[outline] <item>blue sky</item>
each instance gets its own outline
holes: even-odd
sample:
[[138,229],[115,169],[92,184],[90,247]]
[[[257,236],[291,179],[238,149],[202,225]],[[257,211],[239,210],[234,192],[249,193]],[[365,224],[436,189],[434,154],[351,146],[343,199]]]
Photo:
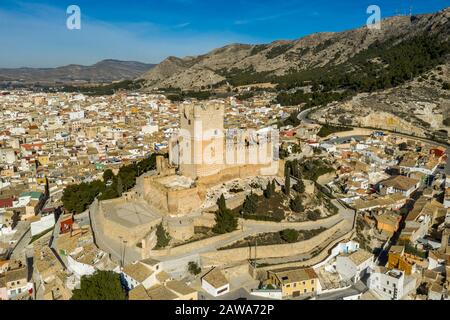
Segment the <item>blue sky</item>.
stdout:
[[[0,0],[0,67],[51,67],[69,64],[92,64],[103,59],[133,60],[151,63],[156,63],[171,55],[180,56],[202,54],[214,48],[231,43],[266,43],[281,39],[295,39],[316,32],[346,30],[364,25],[368,17],[366,10],[369,5],[375,4],[380,6],[383,18],[397,14],[409,12],[409,2],[413,4],[413,13],[417,14],[437,11],[450,5],[450,0],[280,0],[276,1],[262,0],[113,0]],[[73,4],[77,5],[81,8],[82,30],[70,30],[66,29],[67,7]]]

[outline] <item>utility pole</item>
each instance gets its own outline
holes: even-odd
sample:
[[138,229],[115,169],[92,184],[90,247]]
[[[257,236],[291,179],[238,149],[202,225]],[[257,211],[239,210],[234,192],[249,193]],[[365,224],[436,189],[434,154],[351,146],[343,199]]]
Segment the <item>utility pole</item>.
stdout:
[[122,269],[124,265],[123,262],[123,253],[124,249],[123,246],[124,242],[123,241],[123,237],[121,236],[119,236],[121,246],[120,251],[120,260],[119,258],[120,262],[119,260],[121,267]]
[[124,265],[126,256],[126,246],[127,242],[125,239],[123,242],[124,246],[123,247],[123,260],[122,264]]
[[256,262],[257,256],[257,238],[255,238],[255,245],[254,256],[255,254],[254,259],[254,267],[256,271],[257,265],[257,260]]

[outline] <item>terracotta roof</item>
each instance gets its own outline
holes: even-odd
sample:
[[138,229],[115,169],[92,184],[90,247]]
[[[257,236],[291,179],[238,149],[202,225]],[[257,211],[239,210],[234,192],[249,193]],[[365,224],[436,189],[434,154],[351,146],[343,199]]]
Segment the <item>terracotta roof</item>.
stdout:
[[178,296],[164,286],[160,285],[156,285],[147,290],[147,293],[151,301],[152,300],[173,300],[178,298]]
[[393,187],[399,190],[408,190],[414,187],[414,186],[420,181],[415,179],[409,178],[405,176],[399,175],[398,175],[383,181],[379,184],[388,187]]
[[281,283],[288,283],[297,282],[314,279],[319,278],[313,268],[303,268],[301,269],[294,269],[283,271],[284,270],[278,271],[274,270],[269,272],[273,273],[278,278]]
[[7,271],[5,275],[5,278],[6,282],[17,281],[17,280],[28,279],[28,271],[27,267],[24,267],[19,269]]
[[129,264],[124,267],[122,271],[122,272],[126,274],[134,279],[139,282],[142,282],[149,278],[153,273],[153,270],[152,270],[143,264],[139,262],[136,263],[130,264]]
[[140,285],[136,287],[129,292],[129,300],[151,300],[145,289],[142,285]]
[[348,255],[348,257],[355,265],[359,265],[364,262],[371,258],[373,258],[373,254],[365,250],[361,249],[359,249],[359,250]]
[[186,284],[183,282],[175,280],[173,280],[166,283],[166,287],[171,290],[181,295],[187,295],[196,292],[196,290],[190,287]]

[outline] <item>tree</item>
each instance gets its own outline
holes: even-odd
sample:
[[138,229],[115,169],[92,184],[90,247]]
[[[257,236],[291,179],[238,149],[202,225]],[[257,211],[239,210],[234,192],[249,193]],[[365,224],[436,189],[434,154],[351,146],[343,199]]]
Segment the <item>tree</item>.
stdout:
[[300,177],[297,182],[293,187],[294,190],[299,193],[304,193],[305,191],[305,186],[302,179],[300,178],[302,177]]
[[103,176],[103,182],[106,183],[113,180],[115,176],[112,170],[110,169],[106,169],[108,170],[104,171]]
[[106,188],[98,198],[100,201],[106,200],[118,198],[119,196],[117,192],[117,188],[113,187],[115,186],[113,183],[113,185]]
[[219,212],[220,211],[225,211],[227,209],[226,205],[226,201],[224,196],[222,193],[217,202]]
[[193,276],[197,275],[201,273],[201,269],[196,262],[192,261],[191,260],[188,264],[188,270]]
[[236,230],[238,224],[238,220],[230,210],[226,206],[225,200],[223,194],[218,200],[217,204],[219,208],[216,212],[216,216],[215,219],[216,223],[213,229],[213,232],[220,234],[228,233]]
[[265,198],[269,199],[274,195],[275,191],[275,184],[274,179],[273,181],[269,181],[266,188],[263,193]]
[[75,289],[72,296],[71,300],[127,300],[126,292],[122,286],[121,282],[120,275],[114,272],[110,271],[95,271],[97,272],[90,276],[83,276],[81,279],[81,284],[79,289]]
[[444,125],[450,127],[450,117],[445,119],[444,118],[443,123]]
[[285,194],[289,196],[290,194],[290,171],[291,171],[289,166],[286,166],[285,173],[285,186],[284,191],[285,189]]
[[289,243],[293,243],[297,241],[299,236],[299,232],[297,230],[291,229],[286,229],[281,231],[280,230],[280,235],[283,240]]
[[97,195],[105,190],[105,185],[101,180],[96,180],[90,183],[81,183],[77,185],[71,185],[65,188],[63,192],[62,200],[64,208],[69,212],[80,213],[84,212],[87,208],[94,200]]
[[118,175],[116,187],[117,191],[117,193],[119,197],[122,196],[123,191],[124,189],[121,177],[119,176]]
[[290,166],[292,176],[298,178],[300,174],[300,168],[299,161],[296,159],[293,160],[293,161],[289,163],[289,168]]
[[308,219],[314,221],[318,220],[321,216],[321,214],[320,210],[316,209],[317,210],[309,211],[307,215]]
[[304,211],[304,207],[303,206],[301,197],[298,194],[294,199],[290,201],[290,207],[292,211],[299,213]]
[[404,151],[408,150],[408,146],[406,142],[403,142],[398,145],[400,151]]
[[247,195],[243,205],[243,213],[249,215],[256,213],[258,205],[258,200],[256,195],[252,192],[248,195]]
[[[69,212],[80,213],[86,210],[88,206],[92,203],[97,196],[101,193],[98,199],[103,200],[113,199],[121,196],[122,192],[126,191],[133,187],[136,183],[137,172],[142,173],[155,169],[156,165],[156,157],[159,155],[154,153],[149,157],[142,160],[136,164],[127,165],[120,168],[117,176],[115,176],[111,170],[106,170],[103,175],[103,181],[99,180],[96,180],[90,183],[81,183],[77,185],[72,185],[65,188],[63,194],[62,200],[64,208]],[[107,187],[105,183],[111,179],[113,180],[113,184]]]
[[157,227],[156,232],[157,239],[157,243],[155,247],[155,249],[161,249],[167,246],[170,242],[171,238],[169,234],[167,233],[162,224],[161,222]]

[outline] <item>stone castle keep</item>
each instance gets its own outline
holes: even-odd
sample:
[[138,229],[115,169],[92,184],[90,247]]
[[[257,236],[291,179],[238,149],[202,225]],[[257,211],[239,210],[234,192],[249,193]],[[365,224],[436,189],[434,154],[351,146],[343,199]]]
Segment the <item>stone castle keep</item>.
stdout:
[[273,164],[275,156],[273,141],[275,135],[275,131],[255,132],[244,132],[236,129],[224,130],[224,104],[186,104],[180,106],[180,132],[172,138],[169,145],[169,163],[178,168],[181,175],[194,179],[216,175],[228,169],[250,165],[254,166],[267,167]]
[[278,175],[278,161],[274,160],[275,156],[272,140],[264,136],[260,139],[251,141],[252,136],[232,136],[232,139],[226,139],[226,135],[230,133],[224,130],[224,104],[187,104],[180,107],[180,132],[172,138],[169,148],[169,160],[160,158],[157,162],[158,172],[157,176],[149,176],[144,179],[144,197],[154,207],[169,215],[183,215],[198,210],[205,197],[208,188],[236,178],[245,178],[253,176]]
[[[110,207],[107,203],[101,204],[100,208],[108,208],[107,212],[102,209],[104,218],[110,221],[104,225],[109,225],[108,230],[116,229],[131,228],[129,234],[134,236],[129,242],[136,243],[137,239],[143,239],[148,237],[149,230],[162,221],[169,223],[172,219],[180,218],[177,228],[187,228],[192,229],[186,236],[178,236],[176,228],[169,228],[169,232],[176,238],[189,238],[196,219],[190,219],[190,225],[186,227],[186,218],[182,223],[180,219],[189,215],[199,216],[202,205],[205,200],[208,189],[234,179],[242,179],[257,176],[269,176],[282,175],[282,168],[278,164],[274,150],[274,140],[266,134],[256,133],[234,134],[224,130],[224,104],[186,104],[181,106],[180,113],[180,130],[171,140],[168,159],[163,156],[157,157],[156,166],[156,174],[146,174],[138,179],[136,187],[120,199],[114,200],[125,203],[123,208],[116,203]],[[137,212],[142,208],[139,220],[144,220],[148,227],[143,230],[137,223],[123,222],[129,211]],[[112,213],[112,207],[122,208],[123,212]],[[112,228],[110,224],[118,224],[121,228]],[[152,211],[151,217],[143,211]],[[127,236],[121,231],[121,237]],[[140,207],[135,206],[139,203]]]

